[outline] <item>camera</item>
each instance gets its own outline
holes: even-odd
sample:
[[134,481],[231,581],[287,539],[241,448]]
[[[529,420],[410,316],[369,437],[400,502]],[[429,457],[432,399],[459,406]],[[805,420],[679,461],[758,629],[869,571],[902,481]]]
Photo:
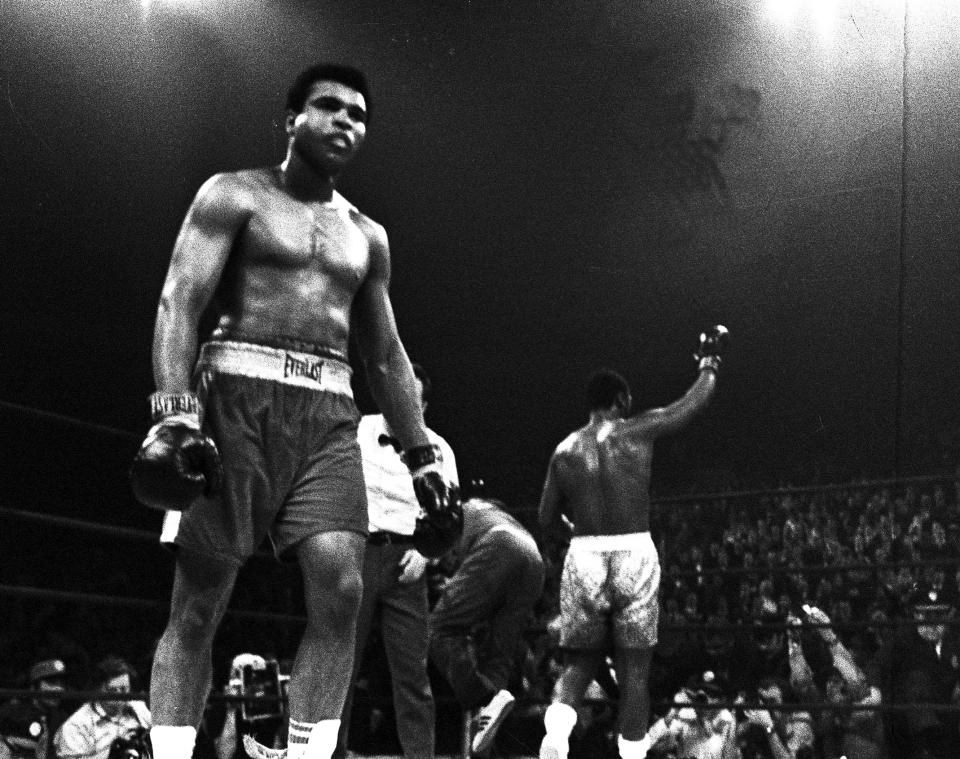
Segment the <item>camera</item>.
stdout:
[[699,689],[685,688],[684,691],[693,703],[698,704],[705,704],[709,702],[709,695],[704,689]]
[[108,759],[152,759],[152,747],[150,743],[149,730],[144,727],[138,727],[128,736],[119,736],[111,743]]
[[264,667],[259,667],[248,664],[242,667],[240,682],[231,681],[239,695],[244,697],[240,704],[240,718],[246,721],[253,722],[269,719],[276,719],[284,716],[289,676],[281,676],[278,661],[267,661]]

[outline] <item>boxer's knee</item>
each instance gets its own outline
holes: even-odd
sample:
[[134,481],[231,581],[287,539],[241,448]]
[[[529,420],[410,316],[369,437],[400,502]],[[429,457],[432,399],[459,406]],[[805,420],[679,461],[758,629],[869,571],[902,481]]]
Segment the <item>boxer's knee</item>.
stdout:
[[308,617],[312,623],[330,627],[350,626],[355,624],[362,598],[363,586],[361,573],[358,568],[344,566],[338,571],[327,574],[325,580],[309,583],[305,588],[306,593],[305,602]]
[[362,599],[363,589],[362,574],[359,567],[345,566],[338,574],[335,580],[336,593],[332,601],[336,611],[344,615],[356,615]]
[[211,562],[200,557],[181,556],[178,561],[171,604],[171,611],[167,631],[181,645],[192,647],[206,645],[212,642],[218,624],[228,605],[237,572],[234,566]]
[[320,533],[302,542],[297,551],[304,579],[305,603],[311,621],[327,625],[352,624],[356,617],[362,597],[362,568],[364,543],[361,536],[348,532]]

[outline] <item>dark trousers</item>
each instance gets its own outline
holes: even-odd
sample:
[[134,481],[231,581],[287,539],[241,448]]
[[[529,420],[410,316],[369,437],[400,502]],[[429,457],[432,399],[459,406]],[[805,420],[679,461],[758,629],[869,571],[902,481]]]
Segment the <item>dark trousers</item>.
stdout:
[[332,756],[338,759],[345,756],[356,680],[368,639],[374,626],[379,625],[389,666],[398,735],[406,759],[433,759],[435,708],[427,672],[428,625],[429,612],[425,577],[413,583],[403,584],[398,582],[400,560],[410,545],[387,544],[382,546],[368,545],[365,554],[363,574],[363,595],[357,625],[354,671],[341,720],[337,749]]
[[[480,537],[471,549],[454,575],[445,586],[431,616],[430,631],[430,658],[444,676],[464,709],[474,709],[486,703],[498,691],[506,687],[516,666],[518,645],[529,622],[530,613],[542,591],[544,576],[542,559],[532,539],[507,531],[493,530]],[[483,644],[477,650],[472,633],[481,623],[489,626]]]

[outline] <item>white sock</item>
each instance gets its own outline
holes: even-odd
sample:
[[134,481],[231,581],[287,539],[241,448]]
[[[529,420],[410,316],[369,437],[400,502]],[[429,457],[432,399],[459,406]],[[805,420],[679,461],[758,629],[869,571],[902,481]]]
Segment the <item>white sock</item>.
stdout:
[[566,759],[569,749],[569,736],[577,722],[578,716],[575,708],[560,702],[554,702],[549,705],[544,716],[544,724],[546,733],[544,739],[544,743],[556,749],[560,759]]
[[301,759],[306,750],[310,736],[314,728],[317,723],[309,723],[303,722],[290,718],[288,726],[287,747],[287,759]]
[[628,740],[622,735],[618,735],[618,744],[619,754],[621,759],[644,759],[652,745],[648,735],[638,740]]
[[150,735],[154,759],[191,759],[196,739],[197,731],[193,726],[156,725],[151,728]]
[[[341,719],[329,719],[316,722],[310,731],[308,740],[299,759],[330,759],[337,745],[338,735]],[[298,759],[292,752],[288,751],[288,759]],[[293,745],[288,743],[288,747],[292,749]],[[297,723],[302,725],[307,723]]]

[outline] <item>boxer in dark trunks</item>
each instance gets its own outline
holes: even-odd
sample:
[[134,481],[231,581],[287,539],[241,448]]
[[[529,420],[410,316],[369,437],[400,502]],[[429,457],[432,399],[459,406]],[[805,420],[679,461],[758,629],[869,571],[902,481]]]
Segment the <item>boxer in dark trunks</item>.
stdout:
[[[420,501],[427,511],[459,506],[440,469],[438,452],[427,437],[412,369],[399,337],[389,296],[390,260],[386,233],[335,190],[337,176],[356,154],[366,135],[370,100],[363,74],[348,67],[320,65],[302,72],[288,92],[286,123],[288,146],[285,160],[278,166],[218,174],[204,184],[191,205],[176,242],[159,305],[152,353],[157,392],[150,396],[154,425],[132,469],[134,492],[151,506],[182,508],[170,618],[157,649],[151,678],[152,738],[156,759],[190,759],[211,677],[211,644],[241,565],[269,535],[278,551],[294,553],[302,568],[308,622],[290,675],[289,759],[328,759],[333,749],[352,665],[367,515],[347,352],[352,323],[372,394],[401,444]],[[208,305],[216,309],[217,327],[201,346],[197,326]],[[185,509],[183,493],[198,482],[205,491]]]
[[608,641],[613,640],[615,669],[621,694],[618,743],[621,759],[643,759],[650,745],[645,733],[649,717],[648,677],[652,648],[657,641],[659,566],[658,554],[649,532],[649,484],[654,443],[659,436],[680,430],[706,407],[714,393],[720,353],[726,341],[727,329],[718,326],[700,336],[699,375],[685,395],[668,406],[629,416],[632,401],[629,386],[621,376],[607,369],[594,374],[587,389],[591,416],[587,424],[570,435],[553,451],[540,503],[539,521],[546,530],[557,529],[564,516],[573,524],[573,534],[561,577],[561,643],[567,663],[554,688],[553,701],[544,715],[546,733],[540,749],[540,759],[567,759],[569,735],[577,720],[576,706],[606,656]]

